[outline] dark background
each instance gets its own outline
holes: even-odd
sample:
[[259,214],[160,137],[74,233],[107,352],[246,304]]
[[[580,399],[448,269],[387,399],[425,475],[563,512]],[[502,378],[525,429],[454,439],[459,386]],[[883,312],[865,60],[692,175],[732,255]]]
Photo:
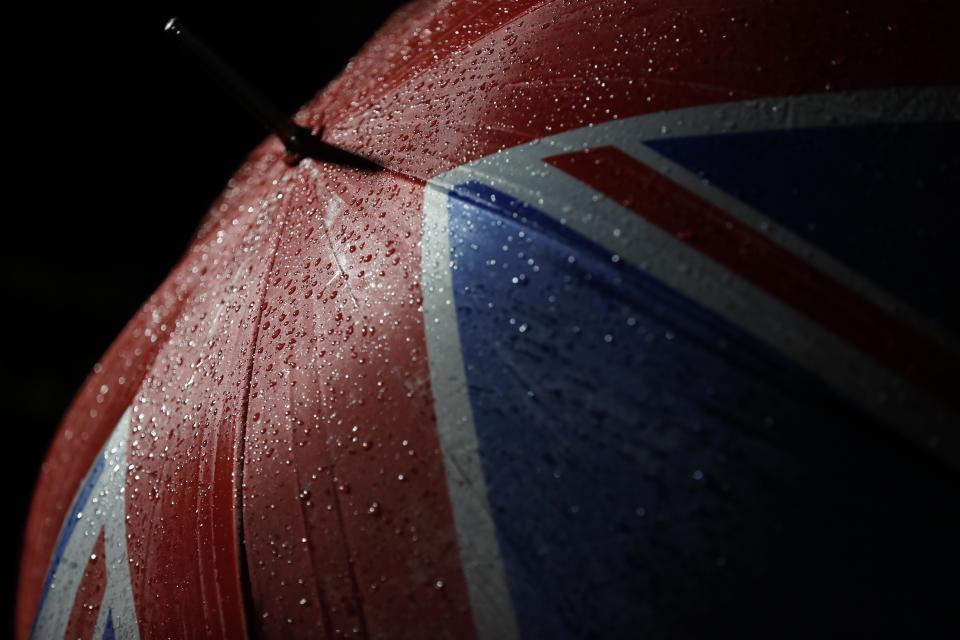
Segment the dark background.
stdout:
[[164,22],[176,14],[285,112],[292,112],[329,81],[401,2],[354,0],[345,2],[180,3],[136,1],[105,8],[85,3],[32,2],[5,8],[2,42],[3,210],[5,245],[2,255],[4,327],[3,366],[5,453],[2,469],[6,516],[0,553],[0,638],[10,632],[23,526],[38,467],[62,413],[97,359],[177,261],[203,214],[245,156],[266,134],[163,35]]

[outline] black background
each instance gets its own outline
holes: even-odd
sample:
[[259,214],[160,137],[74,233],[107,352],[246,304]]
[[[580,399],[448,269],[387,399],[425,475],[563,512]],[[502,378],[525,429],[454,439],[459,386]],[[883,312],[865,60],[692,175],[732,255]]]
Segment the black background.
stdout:
[[[399,3],[352,0],[345,2],[192,3],[130,2],[112,8],[49,2],[18,5],[2,16],[3,183],[0,200],[3,211],[3,391],[3,494],[6,513],[0,557],[0,617],[12,620],[23,525],[37,470],[60,416],[98,357],[177,261],[202,215],[248,152],[264,137],[264,132],[165,37],[162,25],[177,14],[287,113],[293,111],[327,83]],[[816,439],[816,425],[810,425],[797,448],[817,449],[808,458],[824,461],[820,483],[813,482],[790,506],[773,507],[767,519],[789,521],[792,528],[770,544],[780,551],[779,565],[768,567],[776,583],[741,581],[735,589],[715,590],[698,602],[672,602],[673,612],[706,611],[711,615],[688,620],[695,637],[735,628],[749,636],[835,635],[839,629],[881,635],[957,623],[956,577],[960,571],[960,527],[955,516],[960,499],[956,474],[901,439],[886,433],[852,431]],[[844,620],[838,628],[824,624],[830,617]],[[903,626],[883,627],[888,617]]]
[[37,471],[61,414],[100,355],[178,259],[204,212],[246,155],[266,133],[164,36],[163,26],[171,16],[178,16],[285,112],[292,112],[330,81],[400,3],[395,1],[213,3],[137,2],[109,6],[80,3],[27,2],[4,10],[2,42],[3,176],[3,319],[4,457],[2,462],[5,518],[0,556],[0,638],[10,629],[24,522]]

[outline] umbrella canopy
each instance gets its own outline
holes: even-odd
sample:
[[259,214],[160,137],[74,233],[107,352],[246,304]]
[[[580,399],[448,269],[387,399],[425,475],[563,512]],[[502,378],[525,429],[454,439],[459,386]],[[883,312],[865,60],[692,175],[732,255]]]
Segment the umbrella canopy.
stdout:
[[[738,2],[728,8],[709,3],[595,1],[415,2],[398,12],[335,80],[294,117],[324,140],[378,161],[385,170],[367,171],[306,159],[290,167],[276,138],[256,149],[216,201],[184,258],[101,359],[64,419],[42,470],[27,527],[18,602],[18,635],[45,637],[342,637],[399,638],[619,637],[693,628],[683,613],[724,584],[724,567],[754,548],[753,567],[738,574],[762,577],[766,559],[805,490],[848,510],[864,491],[846,463],[875,432],[930,448],[941,459],[957,461],[956,316],[933,273],[946,269],[957,222],[948,216],[945,186],[957,167],[960,65],[949,28],[960,15],[946,4]],[[882,444],[866,455],[869,473],[899,464],[899,447]],[[868,502],[853,518],[873,518],[886,506]],[[803,438],[818,429],[829,448]]]

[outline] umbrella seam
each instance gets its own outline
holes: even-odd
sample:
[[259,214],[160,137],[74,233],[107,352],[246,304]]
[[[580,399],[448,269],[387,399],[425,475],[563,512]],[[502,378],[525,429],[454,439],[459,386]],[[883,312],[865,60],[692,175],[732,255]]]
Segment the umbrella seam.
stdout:
[[260,295],[257,316],[254,324],[253,333],[243,389],[247,390],[243,397],[237,442],[236,467],[236,481],[240,483],[235,492],[234,504],[236,515],[235,523],[237,538],[238,562],[240,567],[241,596],[244,604],[245,618],[248,638],[262,638],[259,627],[254,627],[253,623],[255,611],[246,545],[244,523],[244,502],[243,497],[246,434],[248,414],[252,391],[251,384],[265,302],[270,286],[269,281],[279,253],[279,248],[287,218],[287,212],[283,212],[278,221],[278,229],[267,268],[264,272],[263,285]]

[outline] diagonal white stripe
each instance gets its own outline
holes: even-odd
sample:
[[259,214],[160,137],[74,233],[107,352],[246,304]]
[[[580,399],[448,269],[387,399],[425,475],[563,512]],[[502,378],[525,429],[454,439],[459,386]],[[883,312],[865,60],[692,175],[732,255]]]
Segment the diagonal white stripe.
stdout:
[[132,591],[126,542],[125,497],[125,482],[127,467],[127,442],[131,411],[128,407],[99,455],[104,458],[104,467],[84,505],[80,505],[82,517],[68,540],[48,590],[44,595],[32,637],[40,639],[60,639],[64,638],[79,586],[91,556],[94,545],[102,529],[104,533],[104,558],[97,560],[105,563],[106,585],[93,637],[102,638],[108,612],[112,615],[115,637],[127,640],[138,640],[139,633]]
[[427,185],[424,197],[424,229],[422,249],[424,311],[431,383],[448,488],[450,494],[461,559],[479,640],[511,640],[519,637],[492,515],[490,511],[469,398],[452,290],[446,190]]

